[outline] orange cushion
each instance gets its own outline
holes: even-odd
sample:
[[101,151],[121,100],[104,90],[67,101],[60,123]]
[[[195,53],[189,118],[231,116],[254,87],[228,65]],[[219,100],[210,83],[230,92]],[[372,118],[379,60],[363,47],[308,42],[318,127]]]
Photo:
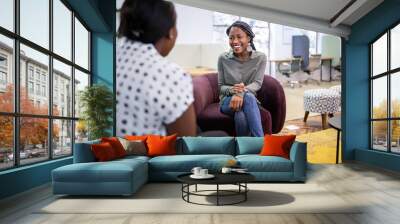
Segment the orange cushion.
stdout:
[[98,144],[93,144],[91,145],[91,149],[97,161],[107,161],[112,160],[117,158],[117,155],[116,157],[115,152],[111,144],[107,142],[103,142]]
[[265,156],[278,156],[283,157],[289,159],[290,151],[291,146],[295,140],[296,136],[296,135],[277,136],[269,135],[265,135],[264,138],[264,144],[262,149],[260,155]]
[[101,142],[106,142],[110,143],[114,151],[117,158],[125,157],[126,155],[126,151],[123,147],[118,138],[114,137],[103,137],[101,140]]
[[139,140],[144,142],[146,141],[148,136],[147,135],[143,136],[139,136],[125,135],[125,139],[131,141],[135,141]]
[[177,136],[175,133],[174,135],[168,136],[157,136],[153,135],[147,137],[148,155],[152,157],[156,156],[167,155],[175,155],[176,153],[176,147],[175,149]]

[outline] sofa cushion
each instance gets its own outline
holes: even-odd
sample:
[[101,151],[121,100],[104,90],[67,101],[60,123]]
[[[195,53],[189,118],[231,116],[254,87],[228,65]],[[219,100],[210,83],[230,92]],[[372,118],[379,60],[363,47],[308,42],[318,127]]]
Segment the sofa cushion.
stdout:
[[233,137],[183,137],[179,143],[178,149],[181,150],[179,154],[191,155],[208,154],[218,154],[235,155],[235,142]]
[[108,142],[112,147],[114,151],[117,158],[121,158],[126,156],[126,152],[123,146],[117,137],[104,137],[101,139],[102,143],[104,142]]
[[261,151],[260,155],[265,156],[278,156],[283,157],[287,159],[289,159],[290,149],[294,141],[295,141],[296,135],[281,135],[277,136],[271,135],[265,135],[264,138],[264,145]]
[[260,153],[264,143],[264,138],[262,137],[236,137],[236,143],[237,141],[236,148],[236,155],[251,154],[258,154]]
[[157,135],[152,136],[148,136],[147,141],[146,139],[148,150],[148,156],[155,157],[155,156],[170,155],[175,155],[176,153],[176,144],[177,134],[172,134],[174,135],[166,136],[155,136]]
[[292,172],[293,170],[293,163],[289,160],[281,157],[273,156],[248,155],[239,155],[235,157],[238,161],[241,168],[247,168],[249,172]]
[[110,143],[106,142],[104,142],[97,144],[93,144],[91,145],[91,149],[96,159],[96,161],[100,161],[101,162],[113,160],[118,158],[115,151]]
[[222,155],[210,154],[208,155],[184,155],[164,156],[154,157],[149,160],[149,170],[152,172],[158,171],[169,172],[173,171],[174,172],[191,172],[192,167],[202,167],[208,169],[212,172],[218,171],[226,164],[229,159],[236,159],[230,155]]
[[80,163],[67,165],[53,170],[53,181],[64,182],[127,182],[132,181],[132,177],[134,172],[143,172],[143,176],[144,175],[147,176],[143,171],[145,166],[147,166],[146,162],[138,159],[133,159],[127,160],[126,159],[104,162]]

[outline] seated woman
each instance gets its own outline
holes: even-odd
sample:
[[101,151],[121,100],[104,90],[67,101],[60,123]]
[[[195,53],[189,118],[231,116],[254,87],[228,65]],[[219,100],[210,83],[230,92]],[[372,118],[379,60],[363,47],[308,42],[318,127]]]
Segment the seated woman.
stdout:
[[177,17],[173,3],[161,0],[126,0],[121,9],[121,21],[118,34],[121,39],[118,44],[116,60],[117,86],[117,136],[151,134],[164,135],[176,133],[180,136],[196,136],[196,121],[193,103],[193,92],[192,79],[178,66],[164,59],[174,46],[177,36],[176,21]]
[[229,43],[231,50],[221,55],[218,60],[218,83],[220,94],[220,111],[225,114],[234,117],[236,133],[237,136],[256,136],[260,137],[264,135],[262,127],[260,113],[258,105],[259,103],[256,97],[256,93],[261,87],[263,81],[266,64],[266,58],[265,54],[256,50],[253,41],[255,35],[248,24],[242,21],[236,21],[229,27],[226,32],[229,37]]

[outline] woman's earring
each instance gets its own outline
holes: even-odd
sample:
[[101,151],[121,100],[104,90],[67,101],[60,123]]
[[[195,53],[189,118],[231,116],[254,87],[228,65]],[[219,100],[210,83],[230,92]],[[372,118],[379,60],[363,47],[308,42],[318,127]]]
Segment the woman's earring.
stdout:
[[250,52],[253,50],[251,46],[252,45],[248,45],[247,47],[247,51]]

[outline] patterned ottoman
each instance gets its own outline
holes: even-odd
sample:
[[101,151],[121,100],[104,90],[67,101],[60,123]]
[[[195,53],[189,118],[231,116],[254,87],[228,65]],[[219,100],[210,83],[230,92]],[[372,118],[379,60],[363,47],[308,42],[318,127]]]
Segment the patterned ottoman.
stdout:
[[335,89],[311,89],[313,90],[308,90],[304,92],[304,109],[305,111],[304,122],[306,122],[309,114],[309,112],[321,113],[322,119],[322,126],[324,130],[327,126],[327,115],[332,115],[340,109],[341,103],[341,97],[340,92]]

